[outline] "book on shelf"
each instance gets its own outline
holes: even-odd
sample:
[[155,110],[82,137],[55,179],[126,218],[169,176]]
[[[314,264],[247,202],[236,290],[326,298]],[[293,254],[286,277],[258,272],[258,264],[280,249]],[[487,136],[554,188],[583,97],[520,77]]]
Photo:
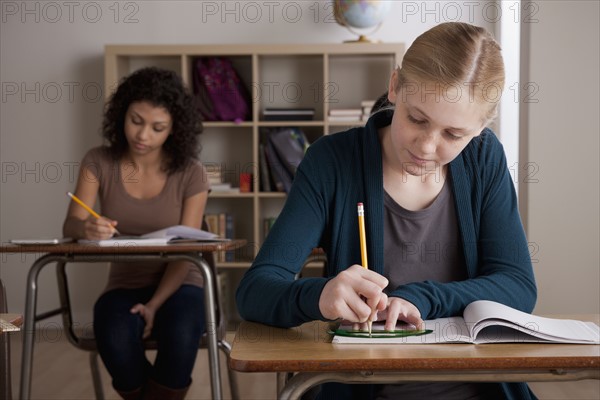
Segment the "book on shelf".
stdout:
[[313,120],[315,112],[314,108],[265,108],[263,112],[263,116],[266,121],[298,121]]
[[373,322],[373,336],[369,337],[368,331],[359,333],[352,331],[352,324],[342,324],[333,339],[332,343],[365,344],[406,344],[467,343],[477,344],[490,343],[554,343],[577,344],[600,344],[600,329],[595,323],[576,320],[547,318],[526,313],[496,302],[485,300],[481,300],[470,303],[465,309],[462,317],[453,317],[430,320],[425,321],[425,329],[433,332],[424,334],[403,336],[403,332],[415,328],[411,326],[399,326],[395,332],[383,331],[383,322]]
[[231,183],[214,183],[216,184],[211,184],[210,187],[211,192],[216,193],[240,193],[240,188],[234,187],[232,187]]
[[328,122],[356,122],[361,121],[362,115],[363,114],[358,114],[360,115],[341,116],[343,115],[337,116],[328,116]]
[[271,177],[269,171],[265,153],[265,146],[262,142],[259,145],[259,157],[260,179],[260,190],[264,192],[272,192]]
[[354,116],[359,118],[362,114],[362,109],[360,108],[347,108],[345,109],[330,109],[328,115],[331,116]]
[[218,215],[216,214],[210,213],[212,214],[206,214],[205,213],[204,218],[208,226],[208,231],[214,234],[218,235],[219,232],[218,227]]
[[221,166],[217,164],[212,163],[208,163],[204,165],[206,169],[207,174],[209,183],[212,185],[213,184],[219,184],[223,182],[221,170]]
[[377,100],[367,99],[369,100],[365,100],[361,101],[360,106],[363,107],[373,107],[376,101]]
[[[228,213],[211,213],[209,214],[205,214],[204,218],[208,226],[209,231],[216,235],[216,236],[222,240],[229,240],[234,238],[235,235],[234,216]],[[215,252],[215,262],[230,262],[234,261],[235,255],[235,251],[222,251],[218,252]]]
[[101,240],[91,240],[81,239],[77,242],[84,244],[91,244],[103,247],[112,246],[148,246],[161,245],[186,242],[206,242],[221,241],[226,240],[210,232],[182,225],[177,225],[138,236],[119,235],[112,238]]

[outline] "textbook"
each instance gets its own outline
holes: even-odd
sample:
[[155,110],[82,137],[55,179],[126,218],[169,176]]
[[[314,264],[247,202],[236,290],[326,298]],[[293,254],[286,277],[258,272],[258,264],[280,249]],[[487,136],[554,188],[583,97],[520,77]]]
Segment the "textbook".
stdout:
[[231,239],[222,239],[216,234],[187,226],[181,225],[176,225],[160,230],[152,232],[139,236],[116,236],[112,238],[103,240],[90,240],[80,239],[77,243],[92,244],[100,246],[148,246],[163,245],[172,243],[193,242],[206,242],[227,241]]
[[352,324],[341,324],[331,343],[338,344],[423,344],[446,343],[470,343],[474,344],[493,343],[554,343],[577,344],[600,344],[600,331],[599,326],[591,322],[565,319],[556,319],[532,315],[492,301],[481,300],[470,303],[465,309],[462,317],[441,318],[433,320],[425,320],[425,326],[426,332],[413,335],[402,334],[403,329],[415,329],[411,324],[398,327],[396,331],[388,333],[383,330],[384,322],[373,322],[372,337],[366,332],[360,332],[352,331]]

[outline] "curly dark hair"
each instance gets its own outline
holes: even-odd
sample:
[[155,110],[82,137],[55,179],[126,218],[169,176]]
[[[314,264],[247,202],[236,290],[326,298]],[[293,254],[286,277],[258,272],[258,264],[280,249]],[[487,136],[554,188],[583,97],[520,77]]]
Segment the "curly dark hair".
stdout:
[[130,105],[135,102],[146,101],[157,107],[164,107],[169,113],[172,120],[172,133],[163,145],[167,158],[163,167],[169,174],[180,170],[197,158],[199,153],[198,136],[202,131],[201,117],[196,107],[194,97],[184,85],[182,80],[175,72],[154,67],[148,67],[136,71],[121,80],[117,89],[106,105],[102,126],[102,135],[108,142],[108,147],[113,157],[118,160],[127,152],[128,144],[124,131],[125,121],[125,116]]

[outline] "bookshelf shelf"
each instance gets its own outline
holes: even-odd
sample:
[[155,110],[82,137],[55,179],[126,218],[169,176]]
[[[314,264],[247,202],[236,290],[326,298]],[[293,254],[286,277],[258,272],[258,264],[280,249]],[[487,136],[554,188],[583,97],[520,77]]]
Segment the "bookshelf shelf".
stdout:
[[[249,120],[240,123],[217,121],[205,122],[200,140],[201,148],[200,159],[209,170],[219,168],[223,181],[239,188],[240,174],[249,173],[253,175],[253,191],[244,193],[212,192],[209,196],[205,214],[229,214],[234,222],[234,236],[248,240],[249,246],[236,254],[233,262],[218,261],[217,265],[227,276],[227,295],[231,297],[245,269],[249,267],[264,240],[267,222],[278,216],[285,202],[286,194],[282,192],[266,192],[261,188],[260,145],[265,139],[265,132],[280,127],[300,127],[311,144],[321,136],[340,131],[349,127],[364,125],[362,121],[327,122],[330,109],[358,108],[363,100],[375,100],[387,90],[390,73],[400,62],[404,49],[403,43],[339,44],[281,45],[247,44],[235,45],[106,45],[105,50],[105,99],[112,94],[121,78],[142,67],[155,66],[172,70],[179,74],[188,86],[192,87],[195,60],[199,57],[220,56],[229,58],[234,68],[251,95],[251,115]],[[313,120],[281,121],[264,121],[263,111],[268,108],[309,108],[315,110]],[[237,314],[232,298],[227,298],[229,320],[235,321]],[[310,270],[316,271],[322,263],[312,261]]]
[[225,192],[211,192],[209,195],[209,199],[212,198],[246,198],[250,199],[254,197],[254,195],[252,192],[248,193],[241,193],[235,192],[231,193]]
[[364,121],[356,120],[354,121],[332,122],[328,122],[327,125],[329,126],[333,126],[337,127],[342,126],[342,127],[353,126],[364,126],[365,124],[365,122]]
[[286,193],[282,192],[259,192],[258,195],[259,197],[264,198],[284,198],[286,197]]
[[258,127],[279,127],[286,126],[307,127],[317,127],[325,125],[323,121],[293,121],[262,121],[258,122]]
[[204,122],[203,125],[204,128],[245,128],[250,128],[253,126],[253,122],[245,121],[240,123],[228,122]]

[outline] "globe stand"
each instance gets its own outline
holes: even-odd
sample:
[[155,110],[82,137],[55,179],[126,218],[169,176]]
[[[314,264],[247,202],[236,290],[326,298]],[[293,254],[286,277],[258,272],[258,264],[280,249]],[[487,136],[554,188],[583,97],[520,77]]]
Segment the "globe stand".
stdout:
[[[358,39],[354,40],[345,40],[344,43],[381,43],[381,41],[379,40],[374,40],[370,39],[366,36],[367,34],[362,34],[358,32],[353,29],[346,23],[342,24],[339,25],[341,25],[348,29],[352,34],[358,35]],[[368,35],[372,35],[378,31],[382,24],[380,22],[370,33],[369,31]]]
[[374,40],[370,39],[366,36],[362,34],[360,34],[357,40],[345,40],[344,43],[381,43],[381,41],[379,40]]

